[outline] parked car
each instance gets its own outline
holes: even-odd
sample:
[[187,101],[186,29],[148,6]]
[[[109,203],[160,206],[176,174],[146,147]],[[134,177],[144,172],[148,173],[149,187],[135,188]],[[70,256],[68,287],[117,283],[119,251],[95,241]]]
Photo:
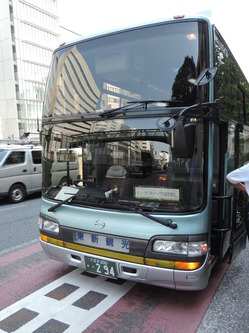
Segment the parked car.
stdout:
[[8,197],[9,201],[13,203],[18,203],[24,200],[27,194],[41,191],[42,183],[42,173],[41,150],[41,146],[27,145],[24,146],[20,145],[7,145],[9,146],[0,147],[0,197]]
[[78,155],[75,149],[66,150],[66,149],[61,148],[59,149],[54,151],[54,159],[52,163],[51,172],[51,181],[53,186],[59,186],[57,185],[63,186],[70,185],[67,183],[73,184],[79,177],[80,179],[79,172],[79,168]]

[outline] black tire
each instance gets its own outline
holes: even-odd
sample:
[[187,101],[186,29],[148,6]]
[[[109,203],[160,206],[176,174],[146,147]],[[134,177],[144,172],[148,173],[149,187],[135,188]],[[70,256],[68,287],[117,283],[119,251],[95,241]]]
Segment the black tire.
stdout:
[[20,184],[15,184],[10,188],[8,197],[10,202],[13,203],[19,203],[23,201],[26,195],[26,191],[24,186]]

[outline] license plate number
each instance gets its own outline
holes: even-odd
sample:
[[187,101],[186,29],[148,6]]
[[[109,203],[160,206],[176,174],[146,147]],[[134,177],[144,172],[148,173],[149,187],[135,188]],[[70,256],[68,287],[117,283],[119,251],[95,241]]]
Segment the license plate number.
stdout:
[[103,259],[100,259],[86,256],[85,259],[85,261],[86,271],[91,272],[96,274],[105,276],[113,278],[117,278],[117,276],[116,267],[114,263]]

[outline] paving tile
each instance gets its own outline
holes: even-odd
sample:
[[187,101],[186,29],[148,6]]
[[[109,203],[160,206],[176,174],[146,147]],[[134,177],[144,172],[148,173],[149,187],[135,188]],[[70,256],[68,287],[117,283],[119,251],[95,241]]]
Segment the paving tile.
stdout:
[[0,329],[6,332],[13,332],[15,331],[36,317],[38,314],[37,312],[29,310],[25,308],[23,308],[9,316],[0,322]]
[[89,291],[87,294],[82,297],[77,301],[73,303],[73,305],[82,309],[89,310],[97,305],[103,300],[107,297],[107,295],[94,291]]
[[63,323],[54,319],[51,319],[43,325],[34,331],[32,332],[35,333],[63,333],[66,329],[70,327],[70,325]]
[[61,300],[63,299],[72,293],[80,287],[67,283],[65,283],[63,284],[45,295],[46,296],[57,300]]
[[134,286],[133,282],[118,280],[110,280],[106,277],[89,274],[82,274],[82,269],[78,268],[63,276],[33,293],[23,299],[0,311],[0,332],[7,333],[13,332],[18,333],[58,333],[67,332],[69,333],[82,332],[100,316],[105,312]]

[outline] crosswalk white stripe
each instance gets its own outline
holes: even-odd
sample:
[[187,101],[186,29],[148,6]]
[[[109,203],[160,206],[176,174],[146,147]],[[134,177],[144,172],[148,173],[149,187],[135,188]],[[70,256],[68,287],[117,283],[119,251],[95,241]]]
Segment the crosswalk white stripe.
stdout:
[[[32,332],[44,324],[52,318],[71,326],[64,332],[71,333],[81,332],[84,330],[115,303],[133,287],[136,284],[127,280],[121,285],[108,282],[105,277],[100,276],[93,278],[82,275],[82,269],[78,268],[67,274],[19,301],[0,312],[0,321],[15,313],[21,309],[25,308],[39,313],[39,315],[16,331],[16,333],[23,333]],[[72,305],[76,301],[90,291],[95,291],[107,295],[107,297],[94,307],[89,310],[82,309]],[[59,301],[44,295],[65,283],[68,283],[80,287],[79,288],[63,299]],[[5,332],[0,329],[0,333]]]

